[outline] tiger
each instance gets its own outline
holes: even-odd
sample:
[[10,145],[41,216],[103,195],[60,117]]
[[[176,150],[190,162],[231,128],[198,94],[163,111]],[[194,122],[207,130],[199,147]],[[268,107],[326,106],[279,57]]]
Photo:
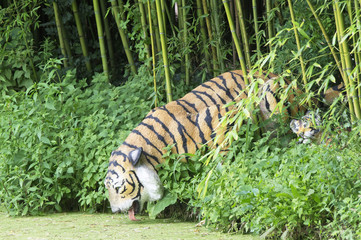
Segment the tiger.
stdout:
[[[110,206],[113,213],[124,212],[128,211],[129,220],[137,221],[135,216],[143,207],[145,203],[160,200],[163,195],[163,187],[158,175],[156,166],[165,161],[162,157],[165,152],[164,148],[173,144],[172,153],[194,153],[204,144],[215,144],[212,140],[216,136],[225,134],[225,129],[216,128],[230,107],[223,107],[230,102],[238,102],[242,99],[247,98],[246,86],[243,71],[235,70],[220,75],[200,85],[181,98],[150,111],[143,120],[132,131],[121,145],[111,153],[108,169],[104,182],[109,195]],[[275,112],[280,112],[277,106],[278,100],[276,92],[280,87],[277,80],[278,76],[271,73],[267,74],[256,72],[253,77],[264,79],[261,89],[262,97],[259,106],[262,119],[267,119]],[[297,113],[303,110],[296,105],[290,105],[289,109],[291,114]],[[293,101],[296,93],[290,92],[288,101]]]
[[335,139],[339,134],[344,133],[351,132],[351,128],[342,126],[332,130],[333,131],[327,131],[325,132],[322,128],[322,123],[321,118],[318,112],[312,111],[307,111],[307,113],[299,119],[295,119],[290,122],[290,127],[293,133],[295,133],[299,138],[298,143],[301,144],[301,143],[306,144],[310,143],[323,144],[327,146],[335,146]]
[[[327,146],[332,140],[332,138],[328,136],[328,137],[323,136],[321,117],[319,113],[319,109],[316,111],[307,111],[306,114],[299,119],[295,119],[290,122],[290,129],[300,138],[298,143],[308,143],[312,142],[321,143],[325,143]],[[324,93],[320,95],[321,98],[326,105],[331,105],[336,98],[346,90],[343,83],[330,88]],[[348,129],[345,130],[349,131]]]
[[318,143],[321,136],[322,131],[320,131],[321,122],[321,118],[318,112],[311,111],[307,111],[305,115],[300,118],[302,119],[293,119],[290,123],[290,127],[293,132],[300,138],[298,142],[299,143],[309,143],[315,139]]

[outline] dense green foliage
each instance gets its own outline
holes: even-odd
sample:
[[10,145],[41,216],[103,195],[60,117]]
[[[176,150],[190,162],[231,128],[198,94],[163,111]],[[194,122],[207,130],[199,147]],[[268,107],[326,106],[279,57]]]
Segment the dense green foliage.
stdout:
[[58,79],[55,72],[47,73],[55,78],[32,86],[25,92],[20,92],[9,95],[2,94],[0,105],[0,146],[0,181],[2,186],[0,192],[0,199],[12,214],[35,214],[40,212],[52,210],[91,209],[95,210],[107,206],[105,202],[106,196],[102,182],[106,172],[108,158],[110,153],[127,135],[145,115],[149,110],[152,103],[151,99],[152,90],[148,86],[147,82],[151,84],[152,78],[141,70],[140,75],[121,87],[111,87],[103,75],[96,75],[88,85],[84,79],[78,82],[74,81],[74,71],[69,71],[63,79]]
[[[359,166],[361,162],[360,153],[360,139],[350,142],[345,149],[336,144],[326,147],[322,145],[297,145],[295,140],[289,144],[285,144],[286,139],[265,137],[249,145],[244,138],[240,138],[231,145],[226,154],[219,154],[216,160],[207,165],[199,164],[205,160],[200,153],[188,157],[187,164],[181,161],[186,155],[166,155],[167,160],[159,172],[168,194],[176,196],[182,201],[188,203],[192,211],[198,211],[208,224],[216,229],[224,231],[240,231],[246,233],[264,234],[268,237],[290,237],[298,239],[312,239],[316,237],[322,239],[353,239],[361,237],[361,222],[359,216],[361,209],[360,193],[361,187]],[[252,133],[255,129],[247,129],[245,124],[240,131]],[[350,137],[346,135],[341,138],[343,143]],[[162,205],[169,205],[168,199],[164,199]]]
[[[112,88],[101,75],[95,76],[90,87],[84,79],[78,83],[74,83],[74,73],[70,71],[61,83],[40,83],[33,86],[26,92],[22,92],[9,96],[3,96],[3,102],[1,106],[1,125],[3,129],[0,136],[1,150],[1,182],[3,186],[1,192],[1,199],[14,214],[34,214],[43,211],[67,209],[83,207],[84,209],[95,208],[97,204],[103,205],[105,199],[104,188],[101,182],[108,164],[105,160],[116,144],[112,141],[118,141],[125,137],[122,131],[127,130],[135,125],[149,107],[149,103],[132,95],[128,96],[120,94],[124,90],[129,92],[129,88]],[[133,101],[141,101],[137,106],[133,105]],[[134,82],[128,82],[135,89]],[[121,114],[125,112],[132,112],[132,114]],[[138,88],[145,85],[138,84]]]
[[[50,79],[41,83],[33,85],[25,92],[18,92],[10,95],[2,94],[0,104],[0,146],[0,181],[1,185],[0,200],[11,214],[17,215],[36,214],[49,211],[74,210],[99,210],[104,211],[108,205],[103,182],[107,167],[110,152],[124,140],[128,134],[146,114],[152,106],[152,89],[148,86],[152,83],[152,79],[145,67],[139,70],[139,74],[120,87],[111,86],[107,81],[104,75],[95,75],[90,85],[85,79],[78,82],[74,81],[74,71],[68,71],[64,78],[59,78],[54,69],[46,74]],[[178,84],[179,90],[176,96],[183,92],[183,85]]]

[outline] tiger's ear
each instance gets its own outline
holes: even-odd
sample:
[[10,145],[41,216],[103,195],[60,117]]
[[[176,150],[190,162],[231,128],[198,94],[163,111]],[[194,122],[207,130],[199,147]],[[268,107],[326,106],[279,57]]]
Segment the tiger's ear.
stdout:
[[140,158],[141,154],[143,150],[142,147],[140,147],[134,150],[129,153],[130,162],[131,162],[134,167],[138,162]]

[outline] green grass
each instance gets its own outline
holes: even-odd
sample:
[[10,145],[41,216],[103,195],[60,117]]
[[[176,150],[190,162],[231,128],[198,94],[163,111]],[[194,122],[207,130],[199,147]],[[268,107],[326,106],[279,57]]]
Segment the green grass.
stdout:
[[99,214],[77,213],[70,213],[52,214],[44,216],[30,217],[7,217],[6,213],[0,212],[0,239],[96,239],[130,239],[134,240],[139,239],[229,239],[254,240],[258,238],[252,236],[232,235],[209,231],[204,227],[196,227],[196,223],[192,222],[182,222],[178,220],[170,219],[163,219],[151,220],[147,217],[138,217],[142,220],[138,222],[131,222],[125,214]]

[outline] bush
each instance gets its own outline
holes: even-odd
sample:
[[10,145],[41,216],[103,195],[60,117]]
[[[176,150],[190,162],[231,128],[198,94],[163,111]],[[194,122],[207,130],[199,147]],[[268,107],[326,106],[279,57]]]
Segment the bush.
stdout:
[[60,83],[54,83],[54,80],[41,82],[32,86],[25,92],[12,93],[7,95],[3,92],[0,103],[0,200],[12,215],[37,214],[41,212],[82,209],[87,210],[100,210],[108,205],[104,188],[103,180],[106,173],[110,152],[116,148],[127,135],[130,130],[144,117],[151,107],[151,99],[146,99],[152,94],[152,90],[147,83],[152,83],[152,78],[140,69],[140,75],[120,87],[112,87],[103,75],[96,75],[89,86],[85,79],[78,82],[74,81],[74,71],[69,71]]
[[[200,211],[201,215],[208,225],[222,231],[239,231],[245,233],[265,234],[269,237],[278,237],[282,235],[296,239],[315,238],[353,239],[361,236],[360,199],[361,188],[360,173],[360,144],[359,140],[349,144],[345,149],[340,149],[336,146],[325,147],[324,145],[298,145],[293,142],[287,146],[282,144],[282,139],[265,137],[256,141],[247,150],[245,138],[240,138],[234,142],[223,157],[219,155],[215,160],[201,167],[202,171],[195,175],[192,169],[199,168],[199,161],[202,155],[196,155],[184,166],[179,160],[185,156],[168,155],[167,167],[159,172],[162,180],[166,182],[166,190]],[[247,128],[246,124],[241,130]],[[186,177],[192,174],[192,178]]]

